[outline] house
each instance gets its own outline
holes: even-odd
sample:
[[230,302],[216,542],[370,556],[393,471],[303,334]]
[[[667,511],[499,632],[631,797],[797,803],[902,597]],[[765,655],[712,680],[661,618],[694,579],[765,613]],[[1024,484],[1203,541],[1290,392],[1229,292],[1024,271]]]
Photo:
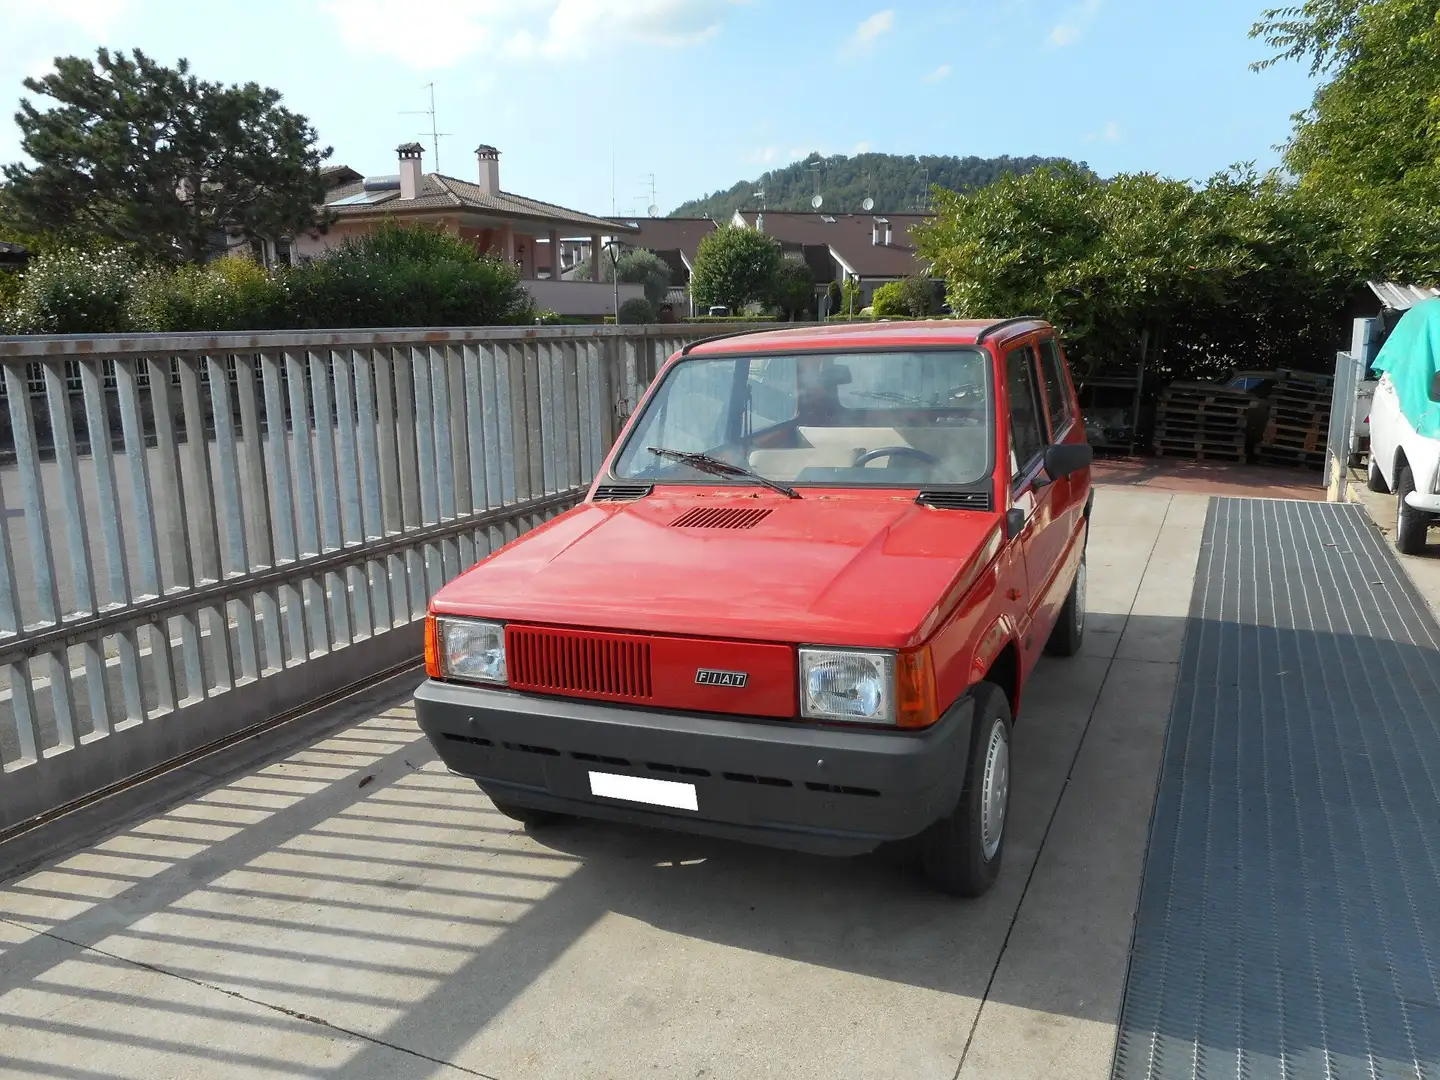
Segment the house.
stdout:
[[[862,306],[871,304],[875,290],[884,284],[929,271],[929,266],[920,256],[909,234],[910,228],[930,219],[930,215],[914,213],[862,214],[801,213],[762,211],[736,211],[731,220],[732,225],[756,229],[778,239],[787,255],[802,259],[810,268],[819,287],[849,280],[859,282]],[[933,279],[939,291],[939,279]]]
[[[477,177],[472,181],[423,171],[423,146],[409,142],[397,148],[398,173],[366,177],[340,166],[325,179],[335,181],[327,192],[325,206],[333,220],[328,230],[295,236],[289,245],[288,256],[295,261],[310,259],[350,237],[372,231],[386,221],[435,225],[519,266],[525,286],[539,307],[569,315],[598,316],[614,313],[615,289],[594,273],[594,281],[565,280],[561,236],[586,236],[592,269],[597,271],[603,237],[632,232],[627,226],[503,190],[500,183],[498,150],[485,144],[476,149]],[[640,285],[619,285],[619,302],[644,293]]]
[[[928,266],[917,252],[908,232],[912,226],[929,219],[929,215],[911,213],[893,214],[840,214],[752,211],[737,211],[727,224],[759,230],[777,239],[787,257],[804,261],[815,277],[818,299],[830,282],[858,281],[862,306],[869,305],[878,286],[928,271]],[[615,226],[631,230],[618,238],[624,246],[652,250],[672,267],[671,303],[689,313],[688,285],[699,245],[719,224],[709,217],[692,218],[611,218]],[[937,298],[941,286],[936,280]]]
[[22,245],[5,241],[0,241],[0,272],[9,271],[17,272],[23,270],[28,262],[29,252],[27,248]]
[[710,217],[664,218],[611,218],[613,224],[632,231],[616,238],[627,248],[642,248],[652,251],[671,268],[670,291],[667,298],[679,314],[694,314],[690,307],[689,284],[697,250],[702,240],[719,226]]

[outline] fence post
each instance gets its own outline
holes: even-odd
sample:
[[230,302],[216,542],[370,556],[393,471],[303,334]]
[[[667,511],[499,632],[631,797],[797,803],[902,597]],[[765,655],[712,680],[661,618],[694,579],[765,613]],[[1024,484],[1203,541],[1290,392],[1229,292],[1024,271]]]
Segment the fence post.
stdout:
[[1348,495],[1348,474],[1351,452],[1357,394],[1357,379],[1359,360],[1346,351],[1337,353],[1325,460],[1327,501],[1346,502]]

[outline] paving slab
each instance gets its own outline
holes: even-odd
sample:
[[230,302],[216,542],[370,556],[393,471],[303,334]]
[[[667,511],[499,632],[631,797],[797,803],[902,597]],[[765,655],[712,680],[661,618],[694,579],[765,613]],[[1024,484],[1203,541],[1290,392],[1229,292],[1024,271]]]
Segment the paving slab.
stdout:
[[[643,1076],[832,1078],[838,1076],[954,1079],[964,1060],[965,1075],[1029,1076],[1043,1059],[1089,1074],[1108,1069],[1138,862],[1154,777],[1146,779],[1150,706],[1163,665],[1116,655],[1139,618],[1136,599],[1163,607],[1148,574],[1184,572],[1171,554],[1188,537],[1185,503],[1169,493],[1103,490],[1097,498],[1090,564],[1091,636],[1081,657],[1041,661],[1016,726],[1014,791],[1005,872],[990,896],[968,904],[930,892],[898,851],[836,861],[658,832],[585,823],[527,832],[499,814],[473,785],[442,770],[419,733],[403,690],[307,740],[267,754],[260,744],[192,764],[160,805],[0,886],[0,1065],[27,1075],[252,1075],[346,1077],[480,1075],[509,1080]],[[1089,925],[1057,929],[1067,892]]]

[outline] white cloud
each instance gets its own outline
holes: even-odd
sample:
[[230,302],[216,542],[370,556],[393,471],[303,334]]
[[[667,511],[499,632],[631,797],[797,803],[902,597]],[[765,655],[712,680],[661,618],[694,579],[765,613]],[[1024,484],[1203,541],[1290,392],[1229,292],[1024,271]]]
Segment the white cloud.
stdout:
[[780,155],[779,148],[772,146],[767,146],[751,153],[748,158],[749,162],[755,164],[768,164],[772,163],[778,159]]
[[32,0],[0,0],[0,24],[9,29],[24,25],[51,28],[77,29],[97,38],[110,32],[129,6],[129,0],[47,0],[43,3],[37,3]]
[[1081,2],[1071,7],[1057,23],[1053,25],[1048,37],[1049,46],[1058,48],[1065,47],[1072,44],[1080,38],[1086,29],[1099,13],[1103,0],[1081,0]]
[[869,152],[871,148],[871,144],[867,141],[862,141],[856,143],[851,152],[853,156]]
[[397,19],[391,0],[322,0],[321,9],[335,20],[342,42],[356,51],[391,55],[417,69],[445,68],[482,51],[495,50],[512,59],[522,61],[537,58],[581,58],[618,43],[633,42],[659,47],[683,47],[696,44],[716,34],[727,8],[744,0],[428,0],[425,19]]
[[895,14],[893,9],[885,9],[875,13],[862,21],[848,40],[846,44],[847,51],[856,52],[867,50],[872,47],[877,39],[892,29],[894,24]]
[[1089,132],[1084,137],[1085,141],[1092,142],[1096,141],[1117,142],[1122,139],[1123,134],[1117,122],[1112,119],[1104,125],[1100,132]]
[[952,70],[950,65],[946,64],[942,64],[922,78],[924,82],[930,84],[936,84],[948,78]]

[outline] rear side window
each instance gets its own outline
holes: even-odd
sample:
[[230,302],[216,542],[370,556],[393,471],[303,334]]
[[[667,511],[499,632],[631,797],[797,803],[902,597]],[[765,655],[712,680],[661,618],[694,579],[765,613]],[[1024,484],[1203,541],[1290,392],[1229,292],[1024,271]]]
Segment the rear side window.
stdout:
[[1071,419],[1072,413],[1067,384],[1063,372],[1060,352],[1054,339],[1048,339],[1040,343],[1040,356],[1046,404],[1052,437],[1056,437]]
[[1012,448],[1016,459],[1017,475],[1025,474],[1042,452],[1046,444],[1035,372],[1035,351],[1031,346],[1011,350],[1006,357],[1006,375],[1010,412],[1010,425]]

